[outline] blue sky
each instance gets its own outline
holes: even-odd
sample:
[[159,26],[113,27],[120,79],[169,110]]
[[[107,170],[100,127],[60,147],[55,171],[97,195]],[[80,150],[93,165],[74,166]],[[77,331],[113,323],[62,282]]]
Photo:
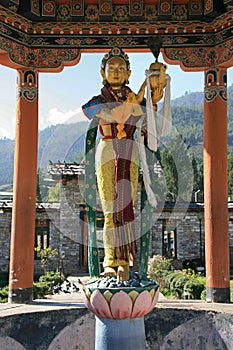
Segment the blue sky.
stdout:
[[[102,80],[100,76],[100,64],[103,54],[92,54],[82,54],[79,64],[73,67],[65,67],[63,71],[59,73],[40,73],[39,78],[39,128],[42,129],[50,125],[58,124],[72,119],[76,115],[77,120],[84,118],[80,111],[80,107],[93,96],[98,94],[102,85]],[[1,108],[0,117],[0,137],[14,138],[15,132],[16,77],[17,77],[16,71],[0,65],[0,104]],[[167,73],[171,76],[171,99],[184,95],[186,91],[190,92],[197,91],[203,91],[204,81],[204,72],[185,72],[177,65],[168,65]],[[130,53],[131,71],[130,86],[136,93],[145,78],[145,71],[154,60],[152,53]],[[228,86],[232,85],[233,81],[233,69],[228,69]],[[158,61],[163,61],[161,54]]]

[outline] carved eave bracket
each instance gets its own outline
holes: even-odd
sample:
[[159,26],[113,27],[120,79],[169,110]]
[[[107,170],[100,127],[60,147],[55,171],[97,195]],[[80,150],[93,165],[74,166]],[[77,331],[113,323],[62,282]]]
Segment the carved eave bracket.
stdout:
[[209,67],[216,67],[221,66],[227,68],[231,67],[233,64],[233,37],[223,43],[209,47],[188,47],[184,48],[180,47],[174,48],[164,48],[163,55],[164,59],[167,63],[174,64],[180,64],[181,68],[186,71],[192,71],[205,70]]
[[6,66],[17,69],[20,68],[30,68],[35,69],[41,72],[46,71],[54,72],[58,72],[62,71],[65,66],[72,66],[78,63],[81,57],[81,53],[79,49],[69,48],[32,48],[1,37],[0,38],[0,63]]

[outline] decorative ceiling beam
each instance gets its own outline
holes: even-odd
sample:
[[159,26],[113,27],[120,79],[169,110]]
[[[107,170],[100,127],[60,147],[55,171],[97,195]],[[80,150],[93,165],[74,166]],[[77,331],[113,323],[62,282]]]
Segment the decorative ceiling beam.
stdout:
[[188,9],[189,19],[195,19],[195,20],[203,18],[204,9],[203,6],[203,1],[201,0],[190,0],[188,3]]
[[215,17],[222,13],[226,12],[226,8],[223,2],[225,1],[221,0],[207,0],[209,1],[204,1],[204,15],[206,16]]
[[227,68],[233,66],[233,37],[231,39],[219,45],[211,47],[198,47],[194,48],[190,47],[182,48],[165,48],[163,51],[163,57],[167,63],[175,64],[179,64],[183,70],[190,71],[204,70],[209,67],[217,67],[221,66]]
[[[183,66],[189,69],[193,66],[190,59],[196,55],[212,57],[219,47],[232,43],[233,23],[233,10],[230,6],[227,12],[218,17],[211,22],[204,22],[200,20],[182,21],[146,21],[142,20],[112,21],[107,22],[98,20],[78,22],[55,21],[41,22],[33,22],[0,5],[0,50],[6,52],[11,63],[43,70],[61,70],[65,64],[74,64],[79,61],[80,52],[91,50],[96,51],[104,51],[110,47],[117,46],[133,51],[152,51],[157,58],[161,45],[167,58],[175,62],[178,56]],[[143,0],[130,0],[129,5],[131,9],[128,16],[141,18]],[[95,0],[102,9],[102,16],[114,16],[112,5],[112,0]],[[69,0],[76,17],[84,15],[84,0]],[[219,63],[230,62],[229,54],[224,49],[221,57],[217,58]],[[195,61],[198,67],[206,67],[207,61],[202,61],[196,57]],[[200,4],[197,0],[189,1],[189,5]],[[173,0],[173,9],[178,6],[176,0]],[[198,12],[202,7],[191,7]],[[189,51],[190,57],[184,58]],[[232,54],[231,46],[227,49]],[[216,64],[213,59],[210,64]],[[62,6],[60,2],[55,5]]]
[[173,1],[171,0],[159,0],[158,3],[158,20],[171,20],[172,16],[173,6]]
[[227,5],[233,5],[233,0],[224,0],[224,4]]
[[99,14],[100,20],[109,21],[113,20],[112,19],[112,13],[113,15],[112,8],[112,0],[99,0]]
[[194,15],[196,19],[200,19],[204,21],[212,21],[214,18],[227,11],[226,4],[229,5],[233,1],[213,0],[204,1],[202,0],[137,0],[129,0],[125,1],[117,0],[69,0],[65,1],[59,0],[17,0],[19,1],[2,0],[1,5],[6,9],[13,11],[23,17],[36,22],[62,22],[83,21],[87,22],[100,21],[132,21],[137,20],[152,21],[159,20],[164,21],[171,20],[176,21],[191,20]]

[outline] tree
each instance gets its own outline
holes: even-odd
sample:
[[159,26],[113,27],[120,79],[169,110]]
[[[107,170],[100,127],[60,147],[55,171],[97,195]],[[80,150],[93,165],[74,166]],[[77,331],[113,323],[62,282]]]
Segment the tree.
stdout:
[[48,197],[48,202],[59,202],[60,200],[60,183],[57,183],[55,187],[51,187],[49,190]]
[[171,139],[166,143],[166,147],[161,153],[161,162],[163,170],[166,183],[166,200],[173,200],[190,201],[193,191],[193,184],[194,172],[191,157],[189,153],[188,148],[182,138],[178,133]]
[[178,189],[178,176],[176,167],[172,156],[170,152],[166,147],[161,153],[161,162],[164,174],[166,185],[166,194],[165,199],[169,201],[171,201],[177,197]]
[[193,188],[192,201],[194,201],[198,198],[195,198],[195,193],[198,193],[199,202],[201,199],[203,202],[204,195],[203,172],[203,162],[201,165],[199,169],[198,170],[198,165],[195,157],[192,154],[192,158],[193,176]]
[[47,202],[48,197],[48,193],[49,189],[44,180],[46,176],[45,172],[41,169],[39,168],[37,172],[37,176],[36,193],[36,201],[40,203],[43,202]]

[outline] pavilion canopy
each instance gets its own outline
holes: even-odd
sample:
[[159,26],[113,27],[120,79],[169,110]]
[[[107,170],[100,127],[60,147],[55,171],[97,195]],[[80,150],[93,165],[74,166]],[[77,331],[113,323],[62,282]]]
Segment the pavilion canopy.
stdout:
[[131,51],[147,51],[152,50],[156,56],[161,48],[165,59],[171,63],[180,63],[183,68],[188,70],[197,69],[201,70],[207,67],[220,65],[231,66],[232,49],[233,1],[225,0],[211,0],[207,1],[197,0],[110,0],[1,0],[0,4],[0,63],[16,68],[20,67],[35,68],[41,71],[46,70],[60,70],[65,65],[73,65],[79,61],[81,53],[85,51],[103,51],[114,46],[119,46]]

